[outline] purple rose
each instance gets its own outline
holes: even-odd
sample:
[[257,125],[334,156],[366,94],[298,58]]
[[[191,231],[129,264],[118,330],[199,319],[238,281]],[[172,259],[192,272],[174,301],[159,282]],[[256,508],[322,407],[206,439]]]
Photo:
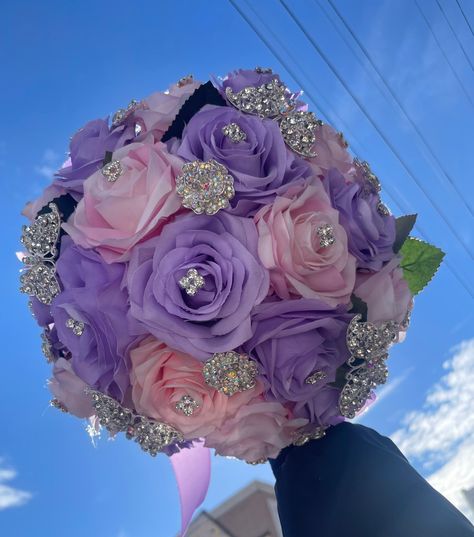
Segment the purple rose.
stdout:
[[339,211],[340,224],[344,227],[348,236],[349,252],[356,257],[358,268],[365,268],[376,271],[380,270],[385,262],[389,261],[394,257],[393,246],[396,234],[394,217],[388,214],[384,215],[379,209],[380,198],[378,193],[362,178],[349,183],[337,169],[331,169],[323,181],[332,203],[333,207]]
[[280,80],[279,75],[271,72],[260,72],[255,69],[239,69],[228,74],[222,81],[221,86],[224,97],[226,88],[230,87],[234,93],[241,91],[244,87],[257,87],[271,82],[275,79]]
[[[136,246],[132,254],[127,275],[131,306],[131,315],[145,326],[147,330],[171,347],[187,353],[199,359],[207,359],[212,353],[233,350],[252,336],[250,316],[252,308],[266,297],[269,285],[268,273],[259,262],[257,251],[257,233],[252,220],[226,214],[221,212],[211,217],[190,214],[179,217],[173,222],[165,226],[162,234]],[[195,290],[195,294],[187,294],[193,291],[179,282],[191,269],[196,269],[203,280]]]
[[56,175],[55,184],[76,193],[83,194],[82,184],[86,179],[101,167],[106,152],[112,152],[134,139],[135,135],[132,125],[128,122],[111,130],[106,119],[97,119],[89,122],[72,137],[70,144],[70,165],[59,170]]
[[[345,362],[349,355],[345,340],[347,328],[352,315],[346,313],[345,307],[340,306],[333,308],[320,300],[303,298],[263,303],[255,308],[252,320],[253,337],[243,345],[243,349],[260,364],[260,371],[267,390],[267,396],[284,404],[293,402],[298,410],[306,405],[306,409],[295,416],[308,418],[312,422],[317,422],[320,414],[326,412],[325,396],[319,395],[331,388],[327,384],[335,381],[337,368]],[[314,383],[307,383],[306,379],[319,371],[322,378]],[[321,407],[310,403],[316,401],[321,397]]]
[[[291,183],[303,183],[312,175],[311,169],[308,163],[287,149],[276,121],[245,114],[233,108],[208,105],[195,114],[184,130],[181,143],[170,144],[170,151],[189,161],[214,159],[225,166],[234,179],[235,196],[230,201],[231,207],[230,212],[243,216],[253,215],[260,206],[271,203],[276,196],[285,193]],[[223,133],[223,127],[232,123],[236,123],[246,136],[245,140],[236,143]]]
[[307,427],[307,431],[314,431],[314,425],[321,427],[333,426],[344,421],[344,417],[340,415],[339,406],[339,399],[341,390],[335,387],[325,384],[318,389],[313,398],[306,401],[296,402],[292,409],[293,417],[309,419],[312,425]]
[[[59,339],[71,352],[72,367],[76,375],[88,385],[122,401],[130,384],[129,377],[129,361],[127,349],[135,340],[130,335],[130,327],[127,320],[128,298],[126,291],[121,286],[126,265],[120,263],[108,264],[104,262],[100,255],[91,250],[86,250],[74,244],[70,238],[66,236],[61,241],[61,254],[56,264],[57,272],[64,290],[54,299],[51,309]],[[82,323],[82,334],[79,335],[66,325],[69,319]]]

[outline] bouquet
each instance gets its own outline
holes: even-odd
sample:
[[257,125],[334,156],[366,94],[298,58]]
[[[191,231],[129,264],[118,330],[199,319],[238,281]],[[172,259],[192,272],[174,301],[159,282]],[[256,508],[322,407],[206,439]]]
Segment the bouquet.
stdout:
[[381,199],[381,184],[367,163],[352,157],[344,137],[309,111],[300,93],[291,91],[271,69],[239,70],[202,84],[188,75],[169,88],[117,111],[112,117],[90,121],[71,138],[68,159],[38,200],[28,204],[23,212],[30,220],[20,239],[24,247],[21,291],[30,296],[29,306],[42,330],[42,351],[52,366],[51,405],[80,418],[89,418],[92,430],[106,429],[112,436],[124,434],[152,456],[161,453],[171,455],[193,450],[198,443],[220,455],[236,457],[254,465],[276,456],[283,447],[321,438],[330,427],[356,415],[373,399],[374,388],[386,381],[388,348],[402,339],[408,327],[414,297],[432,278],[443,257],[441,250],[409,236],[417,215],[394,217]]

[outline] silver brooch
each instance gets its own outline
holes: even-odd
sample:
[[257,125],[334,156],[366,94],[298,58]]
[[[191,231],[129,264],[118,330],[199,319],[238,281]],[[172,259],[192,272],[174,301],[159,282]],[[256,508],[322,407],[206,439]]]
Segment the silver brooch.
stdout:
[[369,164],[365,161],[360,161],[359,159],[355,158],[353,162],[357,169],[361,171],[362,174],[366,181],[369,188],[376,193],[379,193],[381,190],[381,184],[378,178],[372,171]]
[[197,401],[189,395],[183,395],[179,401],[175,405],[176,410],[182,412],[185,416],[189,417],[193,415],[197,408],[199,408],[199,405]]
[[296,446],[301,446],[305,444],[311,440],[315,440],[323,438],[325,436],[326,432],[324,427],[318,427],[313,430],[314,431],[301,433],[294,441],[293,444]]
[[256,385],[257,367],[255,362],[249,359],[247,355],[240,354],[234,351],[217,353],[204,363],[203,372],[204,378],[207,384],[226,395],[231,396],[238,392],[242,392],[251,389]]
[[176,180],[177,193],[183,200],[182,202],[183,206],[190,209],[197,214],[203,214],[212,215],[216,213],[221,209],[228,207],[230,199],[235,195],[233,179],[225,167],[214,160],[210,160],[206,162],[197,160],[184,165],[181,173]]
[[85,326],[83,322],[82,321],[78,321],[72,318],[68,318],[66,322],[66,327],[70,329],[77,336],[82,336]]
[[50,406],[59,410],[64,413],[68,413],[68,411],[65,405],[62,403],[56,398],[55,398],[50,401]]
[[116,182],[123,173],[123,168],[119,160],[114,160],[104,165],[101,171],[103,176],[106,177],[107,181],[112,182]]
[[305,384],[312,385],[313,385],[326,378],[327,377],[327,373],[321,370],[317,370],[319,371],[316,371],[310,375],[305,379]]
[[271,81],[255,87],[251,86],[246,87],[235,94],[230,86],[226,88],[226,96],[231,105],[245,113],[256,115],[262,118],[275,118],[294,109],[294,98],[285,85],[276,78]]
[[247,136],[246,134],[240,127],[237,123],[232,122],[222,127],[222,133],[227,137],[234,143],[239,143],[246,140]]
[[155,456],[166,447],[183,441],[183,437],[181,433],[167,424],[155,421],[146,417],[135,414],[132,410],[125,408],[112,398],[98,391],[87,389],[86,391],[90,396],[99,421],[100,425],[104,427],[113,435],[123,431],[128,439],[134,439],[140,446],[142,450],[149,453],[150,455]]
[[26,266],[20,277],[20,291],[38,299],[43,304],[50,305],[52,301],[60,292],[59,282],[56,277],[55,258],[57,254],[57,243],[59,239],[61,222],[58,209],[55,204],[49,203],[50,213],[38,215],[33,223],[28,226],[23,226],[23,232],[20,240],[29,253],[23,258],[23,262]]
[[317,234],[320,239],[320,247],[327,247],[335,243],[334,231],[333,226],[327,224],[323,224],[317,228]]
[[255,72],[256,72],[259,74],[272,74],[272,72],[273,72],[271,68],[266,68],[258,66],[255,68]]
[[189,74],[179,79],[176,85],[181,88],[194,82],[194,78],[192,74]]
[[313,112],[301,111],[295,111],[283,117],[280,121],[280,129],[283,137],[286,143],[294,152],[303,156],[313,158],[316,154],[313,149],[316,140],[315,131],[317,127],[321,125],[321,121],[317,120]]
[[193,296],[203,287],[205,283],[204,279],[195,268],[192,268],[187,271],[186,275],[179,280],[179,284],[181,288],[183,288],[188,295]]
[[388,356],[387,352],[390,346],[398,340],[399,324],[392,321],[382,323],[378,326],[368,322],[361,322],[362,316],[359,314],[354,316],[349,325],[346,336],[346,341],[351,357],[347,360],[350,370],[346,375],[346,382],[342,390],[339,400],[339,408],[342,416],[352,419],[362,409],[373,390],[377,386],[386,382],[388,373],[385,361]]
[[389,216],[390,214],[390,212],[387,206],[381,201],[379,201],[377,205],[377,209],[378,213],[382,216]]
[[47,327],[41,334],[41,349],[43,354],[45,358],[48,363],[53,363],[56,359],[48,336],[49,330]]
[[133,113],[134,111],[143,106],[142,103],[136,100],[132,99],[126,108],[121,108],[117,110],[114,114],[112,118],[112,127],[116,127],[119,125]]

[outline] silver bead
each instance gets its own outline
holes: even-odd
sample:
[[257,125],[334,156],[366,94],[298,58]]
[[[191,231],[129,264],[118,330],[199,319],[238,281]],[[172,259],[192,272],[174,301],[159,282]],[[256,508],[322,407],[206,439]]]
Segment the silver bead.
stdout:
[[187,271],[186,275],[179,280],[179,284],[181,288],[183,288],[188,295],[193,296],[205,285],[205,281],[203,277],[199,273],[196,269],[192,268]]

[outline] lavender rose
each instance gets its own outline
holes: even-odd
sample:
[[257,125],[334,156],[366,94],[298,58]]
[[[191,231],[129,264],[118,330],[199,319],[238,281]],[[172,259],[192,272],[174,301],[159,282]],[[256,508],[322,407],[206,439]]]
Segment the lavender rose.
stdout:
[[[199,359],[207,359],[212,353],[231,350],[240,345],[252,335],[250,316],[252,308],[267,296],[269,285],[268,273],[259,262],[257,251],[257,233],[252,220],[226,214],[221,212],[211,217],[191,214],[179,217],[173,222],[165,226],[161,235],[137,245],[132,252],[127,277],[131,306],[131,315],[156,337],[172,348],[185,352]],[[179,282],[192,269],[196,269],[203,279],[203,285],[193,294],[188,294]]]
[[234,93],[238,92],[247,87],[255,87],[272,82],[275,78],[280,81],[280,76],[271,72],[265,72],[265,70],[249,69],[240,69],[230,72],[222,81],[220,87],[225,98],[225,91],[227,87],[230,87]]
[[[189,161],[214,159],[225,166],[234,179],[235,196],[230,200],[231,206],[230,212],[243,216],[253,215],[260,206],[271,203],[276,195],[285,193],[289,185],[297,183],[303,184],[312,174],[309,164],[287,149],[277,124],[274,120],[263,119],[243,113],[230,107],[207,105],[195,114],[184,130],[182,140],[170,145],[170,151]],[[232,123],[236,123],[246,136],[245,140],[236,143],[223,133],[223,128]]]
[[394,257],[393,246],[395,239],[395,219],[391,214],[384,215],[377,209],[381,199],[376,191],[372,189],[363,178],[356,177],[356,181],[350,182],[336,169],[331,169],[323,180],[332,204],[340,213],[339,217],[340,223],[345,229],[348,236],[349,252],[356,257],[358,268],[365,268],[375,271],[380,270],[385,262],[389,261]]
[[[57,272],[64,290],[54,299],[51,309],[59,339],[71,352],[72,368],[76,375],[88,385],[122,401],[129,387],[129,360],[126,350],[136,339],[129,335],[130,327],[127,320],[128,302],[127,292],[121,288],[125,267],[122,263],[106,264],[97,252],[84,249],[74,244],[70,238],[66,236],[61,241],[61,254],[56,264]],[[66,324],[69,318],[83,323],[83,335],[77,335]]]
[[[345,307],[333,308],[318,299],[301,299],[267,302],[256,307],[252,320],[253,337],[243,345],[243,349],[260,364],[260,371],[267,389],[267,397],[283,403],[292,402],[296,403],[298,409],[306,405],[310,412],[303,412],[297,417],[304,417],[313,422],[317,422],[319,413],[325,411],[325,404],[322,408],[309,404],[327,385],[335,380],[336,370],[349,358],[345,338],[348,324],[352,316],[346,313]],[[321,379],[312,384],[305,382],[307,378],[317,372],[321,372]]]

